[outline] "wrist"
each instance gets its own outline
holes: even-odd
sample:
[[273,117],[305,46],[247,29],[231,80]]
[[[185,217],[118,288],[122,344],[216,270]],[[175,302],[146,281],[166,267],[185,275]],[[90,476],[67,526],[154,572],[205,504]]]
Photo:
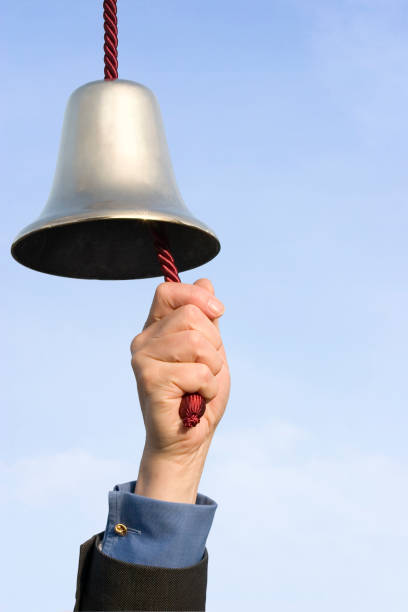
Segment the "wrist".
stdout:
[[162,452],[153,452],[145,447],[139,469],[139,473],[134,493],[144,496],[165,501],[195,504],[199,485],[208,449],[201,449],[193,455],[181,459],[169,456]]

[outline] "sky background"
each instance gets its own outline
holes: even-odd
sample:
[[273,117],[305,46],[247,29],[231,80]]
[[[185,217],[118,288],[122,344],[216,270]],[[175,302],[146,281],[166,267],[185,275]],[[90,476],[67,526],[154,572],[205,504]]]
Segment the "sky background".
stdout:
[[[219,503],[209,538],[208,612],[247,611],[249,607],[282,612],[402,612],[407,610],[408,478],[407,425],[408,289],[407,285],[408,3],[397,0],[233,0],[119,0],[119,77],[141,82],[153,90],[160,104],[178,184],[189,209],[217,232],[223,249],[213,262],[181,276],[186,283],[209,276],[226,308],[221,327],[232,373],[232,390],[228,408],[214,438],[199,490]],[[3,5],[0,41],[2,82],[0,166],[2,175],[1,274],[3,291],[0,306],[2,355],[0,468],[2,497],[1,612],[66,612],[73,609],[79,545],[106,526],[108,491],[116,484],[136,478],[144,440],[144,428],[130,361],[129,343],[143,326],[158,279],[113,282],[66,279],[33,272],[12,260],[9,247],[16,233],[40,214],[52,184],[65,105],[71,92],[84,83],[103,78],[102,1],[20,1]]]

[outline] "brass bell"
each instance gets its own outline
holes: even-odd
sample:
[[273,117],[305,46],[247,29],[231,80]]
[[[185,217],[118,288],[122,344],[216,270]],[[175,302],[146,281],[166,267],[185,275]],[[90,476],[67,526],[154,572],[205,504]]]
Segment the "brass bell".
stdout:
[[37,220],[23,229],[14,240],[11,250],[13,257],[25,266],[42,272],[68,277],[111,280],[155,277],[162,274],[152,239],[151,222],[156,222],[163,231],[180,272],[203,264],[216,256],[221,247],[215,233],[192,215],[184,203],[177,187],[171,163],[158,104],[152,92],[144,86],[126,79],[93,81],[78,88],[70,97],[65,114],[58,160],[53,184],[47,204]]

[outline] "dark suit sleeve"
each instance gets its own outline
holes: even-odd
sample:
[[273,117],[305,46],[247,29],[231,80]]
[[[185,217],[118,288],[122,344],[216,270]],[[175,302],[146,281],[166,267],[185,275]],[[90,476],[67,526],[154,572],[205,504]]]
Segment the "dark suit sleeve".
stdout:
[[92,537],[80,546],[80,550],[76,594],[76,601],[74,612],[96,611],[100,612],[127,611],[205,611],[208,558],[207,548],[200,563],[184,568],[166,568],[128,563],[109,557],[99,550],[98,545],[103,537],[103,532]]

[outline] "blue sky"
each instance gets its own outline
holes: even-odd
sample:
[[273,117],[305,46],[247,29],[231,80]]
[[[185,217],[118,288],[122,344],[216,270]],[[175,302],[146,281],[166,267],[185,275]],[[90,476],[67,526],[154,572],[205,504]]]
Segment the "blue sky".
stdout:
[[[215,436],[199,489],[219,504],[207,545],[210,556],[207,610],[245,612],[250,605],[282,612],[405,611],[408,597],[406,544],[408,535],[407,370],[408,323],[407,254],[407,202],[408,6],[399,0],[261,1],[153,1],[119,0],[119,76],[151,87],[159,100],[178,184],[189,209],[217,232],[223,248],[217,258],[202,268],[183,274],[185,283],[206,275],[227,307],[221,324],[232,373],[232,392],[228,408]],[[73,607],[79,544],[105,527],[108,489],[136,477],[145,437],[130,360],[129,343],[142,327],[158,280],[105,282],[67,279],[36,273],[17,264],[8,253],[15,234],[39,214],[51,188],[65,103],[76,86],[104,77],[101,1],[68,2],[44,0],[41,4],[25,1],[5,5],[0,43],[2,63],[1,132],[2,205],[1,244],[2,401],[1,458],[3,546],[1,611],[66,612]]]

